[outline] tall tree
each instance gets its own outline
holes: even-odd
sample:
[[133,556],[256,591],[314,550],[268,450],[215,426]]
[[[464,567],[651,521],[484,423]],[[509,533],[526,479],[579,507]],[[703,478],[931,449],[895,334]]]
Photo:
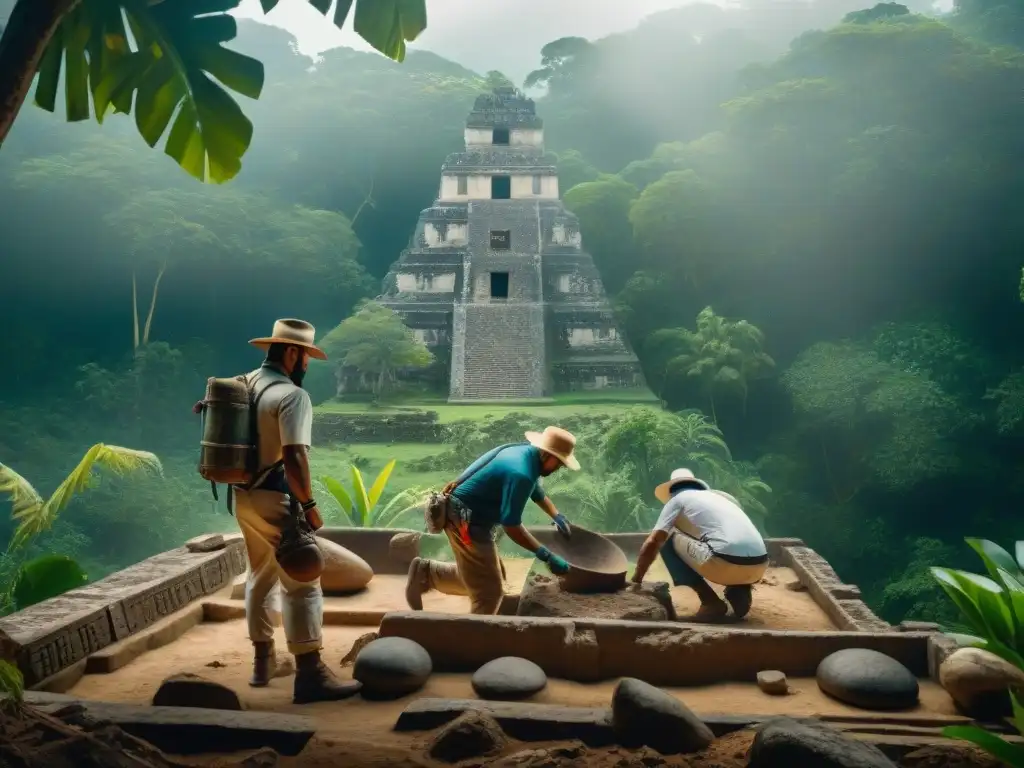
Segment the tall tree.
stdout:
[[684,328],[662,330],[653,334],[647,342],[648,350],[664,363],[661,379],[661,391],[689,380],[696,383],[708,402],[714,423],[718,423],[716,392],[730,392],[741,395],[744,414],[751,382],[769,374],[774,368],[774,360],[763,351],[764,335],[759,328],[744,320],[732,321],[715,314],[711,307],[706,307],[698,315],[694,332]]
[[392,310],[374,302],[367,302],[359,310],[324,337],[321,343],[326,353],[337,360],[336,369],[340,380],[344,368],[351,368],[363,374],[374,376],[373,393],[378,400],[383,395],[386,385],[394,379],[395,372],[401,369],[422,368],[432,364],[433,356],[424,344],[415,337],[412,332]]

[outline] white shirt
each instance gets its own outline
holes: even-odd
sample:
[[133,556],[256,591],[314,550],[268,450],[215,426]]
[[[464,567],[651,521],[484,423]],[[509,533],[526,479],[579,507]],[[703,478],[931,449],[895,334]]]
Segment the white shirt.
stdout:
[[675,494],[663,508],[653,530],[671,532],[676,529],[697,539],[704,538],[716,553],[740,557],[759,557],[767,554],[766,546],[759,532],[741,508],[723,496],[708,490],[687,489]]
[[306,391],[295,385],[283,372],[270,368],[261,368],[247,375],[249,383],[255,382],[255,393],[257,397],[267,385],[274,381],[282,382],[268,389],[260,399],[258,409],[259,467],[261,471],[283,459],[283,446],[294,445],[311,446],[313,409],[309,395]]

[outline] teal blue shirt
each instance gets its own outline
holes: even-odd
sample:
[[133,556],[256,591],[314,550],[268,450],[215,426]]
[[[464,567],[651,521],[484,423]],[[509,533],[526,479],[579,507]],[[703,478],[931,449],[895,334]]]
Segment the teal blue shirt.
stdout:
[[[531,499],[537,502],[544,501],[545,494],[539,482],[541,466],[539,450],[530,444],[498,447],[480,457],[463,472],[459,479],[473,473],[470,477],[459,485],[453,493],[472,513],[471,522],[475,525],[489,526],[500,525],[508,527],[520,525],[527,501]],[[478,470],[486,462],[486,466]]]

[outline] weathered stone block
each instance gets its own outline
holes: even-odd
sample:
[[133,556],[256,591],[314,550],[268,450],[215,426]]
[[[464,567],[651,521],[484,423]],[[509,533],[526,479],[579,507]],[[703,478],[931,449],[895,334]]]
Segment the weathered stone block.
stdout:
[[3,649],[3,656],[15,662],[24,675],[26,687],[34,685],[85,658],[90,654],[109,645],[115,641],[107,605],[100,601],[57,597],[0,619],[0,645]]

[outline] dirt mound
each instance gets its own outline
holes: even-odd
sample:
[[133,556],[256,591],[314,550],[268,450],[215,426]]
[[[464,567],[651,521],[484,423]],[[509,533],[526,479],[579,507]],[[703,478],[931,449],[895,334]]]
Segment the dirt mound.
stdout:
[[[80,705],[70,704],[50,714],[29,707],[6,704],[0,708],[0,764],[8,768],[190,768],[195,764],[170,758],[149,744],[129,735],[115,725],[89,720]],[[277,764],[277,755],[271,751],[263,750],[258,753],[221,764],[226,768],[268,768]]]

